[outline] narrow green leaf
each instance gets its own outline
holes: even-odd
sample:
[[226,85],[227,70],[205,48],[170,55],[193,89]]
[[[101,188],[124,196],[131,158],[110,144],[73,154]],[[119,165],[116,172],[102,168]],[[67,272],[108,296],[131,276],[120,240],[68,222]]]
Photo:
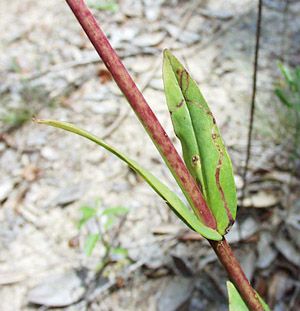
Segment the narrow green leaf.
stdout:
[[96,244],[100,237],[100,236],[99,232],[98,234],[90,234],[87,239],[85,244],[84,251],[87,256],[90,256],[92,254],[93,250],[94,249]]
[[[229,281],[227,281],[227,286],[229,301],[229,311],[250,311],[241,297],[239,293],[233,284]],[[267,304],[265,303],[261,297],[257,294],[258,297],[265,310],[266,311],[271,311]]]
[[275,91],[275,93],[282,103],[289,107],[292,107],[293,105],[289,100],[288,98],[281,89],[277,88]]
[[84,205],[80,207],[79,210],[83,215],[83,217],[92,217],[96,215],[97,213],[96,209],[93,208],[93,207],[86,205]]
[[229,311],[249,311],[248,307],[247,306],[243,300],[233,284],[229,281],[227,281],[227,286],[229,302]]
[[291,84],[293,82],[293,78],[288,68],[285,66],[280,62],[278,62],[278,66],[281,72],[285,78],[288,83]]
[[212,240],[221,240],[222,236],[216,231],[206,226],[193,214],[190,211],[185,205],[166,185],[161,182],[153,175],[147,170],[134,161],[129,158],[121,153],[111,146],[107,144],[97,137],[91,133],[73,124],[66,122],[51,120],[35,120],[37,123],[50,125],[56,127],[75,133],[88,139],[103,147],[118,157],[125,162],[134,170],[156,191],[159,196],[165,200],[168,205],[179,218],[192,229],[199,233],[205,237]]
[[184,160],[189,170],[198,184],[216,220],[219,233],[223,235],[230,229],[236,217],[237,202],[234,178],[231,162],[226,149],[220,135],[214,116],[205,101],[197,85],[182,65],[169,50],[164,50],[163,78],[168,107],[170,112],[175,133],[181,142]]
[[110,215],[123,214],[127,214],[129,213],[129,209],[121,206],[118,206],[114,207],[105,209],[102,213],[102,215]]
[[259,299],[265,310],[266,311],[271,311],[271,310],[267,304],[265,302],[260,296],[257,292],[257,294]]

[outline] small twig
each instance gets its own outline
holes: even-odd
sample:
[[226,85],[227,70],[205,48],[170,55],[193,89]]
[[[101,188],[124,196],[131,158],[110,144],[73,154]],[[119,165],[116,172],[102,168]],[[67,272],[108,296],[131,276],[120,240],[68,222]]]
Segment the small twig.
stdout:
[[[97,273],[95,277],[95,278],[97,281],[102,274],[106,266],[106,263],[109,262],[110,252],[113,246],[113,243],[118,240],[119,236],[124,225],[126,221],[127,217],[127,215],[124,215],[121,220],[118,226],[115,231],[113,236],[111,239],[112,242],[111,243],[107,243],[109,242],[103,240],[103,243],[105,243],[107,247],[105,257],[104,255],[103,262],[103,266]],[[118,241],[117,245],[118,247],[120,244]]]
[[288,23],[288,17],[289,5],[289,1],[287,0],[283,0],[285,1],[283,15],[282,29],[281,38],[281,57],[283,62],[285,61],[286,55],[286,50],[289,50],[289,45],[288,47],[289,40],[286,40],[286,36]]
[[188,24],[189,21],[191,17],[192,17],[200,3],[198,2],[200,1],[196,1],[194,2],[190,2],[185,9],[183,14],[181,18],[180,19],[178,27],[179,29],[176,36],[173,37],[174,41],[176,41],[182,34]]
[[251,145],[253,126],[255,107],[256,94],[257,84],[257,76],[258,64],[259,52],[261,32],[262,9],[262,0],[258,0],[258,13],[256,31],[255,55],[254,60],[253,76],[252,91],[251,103],[250,118],[249,128],[248,132],[247,149],[245,165],[243,175],[243,184],[241,202],[242,206],[244,204],[243,203],[245,195],[246,184],[247,180],[246,179],[247,171],[251,154],[250,152],[251,148]]
[[[223,28],[221,28],[211,36],[204,40],[199,44],[198,42],[196,43],[191,44],[192,49],[189,49],[190,54],[194,53],[196,49],[196,51],[202,51],[208,47],[215,41],[225,34],[227,31],[232,30],[232,28],[238,24],[248,15],[253,11],[254,7],[250,5],[250,7],[241,12],[238,16],[231,21],[226,24]],[[183,47],[175,48],[172,50],[186,50],[187,45]],[[187,55],[187,53],[184,54]]]
[[126,281],[130,278],[131,274],[141,267],[146,263],[147,259],[142,259],[135,263],[130,266],[129,267],[126,272],[123,273],[109,281],[104,285],[99,288],[96,288],[87,298],[86,296],[87,305],[90,306],[93,302],[95,299],[104,294],[108,291],[115,287],[120,279]]
[[20,154],[27,153],[31,153],[38,152],[39,150],[39,149],[32,147],[30,147],[20,146],[13,141],[10,136],[9,136],[5,133],[0,133],[0,141],[3,141],[7,148],[14,150],[20,153]]
[[[50,73],[57,72],[78,67],[85,66],[92,64],[98,63],[102,63],[101,59],[100,61],[98,54],[88,59],[72,61],[67,62],[49,67],[43,70],[28,74],[29,75],[22,75],[22,80],[26,80],[27,81],[37,79],[41,77]],[[130,57],[134,56],[138,54],[150,54],[148,53],[143,53],[143,51],[133,51],[131,52],[127,52],[125,53],[119,52],[120,57],[123,58]]]

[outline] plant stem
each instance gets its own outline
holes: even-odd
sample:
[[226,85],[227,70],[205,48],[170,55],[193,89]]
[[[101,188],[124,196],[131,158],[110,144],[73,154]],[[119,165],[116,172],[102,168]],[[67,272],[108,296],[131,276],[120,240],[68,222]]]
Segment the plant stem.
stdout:
[[244,170],[243,175],[243,184],[241,201],[243,206],[247,184],[247,175],[248,167],[251,155],[251,149],[252,137],[254,118],[256,100],[257,80],[258,63],[259,55],[260,42],[261,32],[262,9],[263,4],[263,0],[258,0],[258,12],[256,28],[255,47],[255,52],[253,68],[252,94],[251,99],[251,104],[250,117],[248,133],[247,146],[246,158]]
[[225,269],[227,273],[229,278],[235,286],[246,304],[251,311],[264,311],[264,308],[260,302],[256,293],[250,284],[245,275],[238,261],[229,245],[224,236],[222,241],[215,241],[209,240],[210,245],[211,245],[218,257]]
[[159,151],[190,204],[195,208],[197,214],[206,226],[216,229],[216,221],[202,194],[171,141],[141,93],[114,50],[111,46],[106,37],[100,28],[83,0],[66,0],[71,9],[92,43],[101,58],[138,117],[149,135]]
[[[114,79],[125,96],[159,151],[189,201],[197,210],[199,216],[206,225],[216,230],[216,224],[215,219],[205,201],[202,194],[171,141],[162,127],[141,93],[128,73],[121,61],[96,22],[83,0],[66,0],[71,9],[88,36],[93,45],[106,66],[111,73]],[[224,238],[219,242],[208,240],[215,251],[226,270],[231,280],[239,291],[245,302],[251,311],[263,311],[264,309],[259,301],[255,292],[247,280],[234,254]]]

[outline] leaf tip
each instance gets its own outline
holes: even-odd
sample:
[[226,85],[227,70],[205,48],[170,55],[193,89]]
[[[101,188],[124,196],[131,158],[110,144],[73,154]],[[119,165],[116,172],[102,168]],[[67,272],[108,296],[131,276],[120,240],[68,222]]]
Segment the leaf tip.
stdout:
[[165,48],[163,51],[163,55],[166,56],[170,53],[171,53],[169,49]]
[[42,124],[45,123],[45,120],[41,119],[39,119],[34,115],[32,115],[32,122],[34,122],[38,124]]
[[164,49],[163,53],[163,57],[165,61],[166,59],[170,60],[170,56],[171,58],[173,56],[172,52],[168,49]]

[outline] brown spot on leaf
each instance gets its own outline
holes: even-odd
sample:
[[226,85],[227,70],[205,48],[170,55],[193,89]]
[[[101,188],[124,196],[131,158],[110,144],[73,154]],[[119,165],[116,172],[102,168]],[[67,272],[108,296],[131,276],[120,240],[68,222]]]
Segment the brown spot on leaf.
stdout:
[[229,223],[233,223],[234,221],[230,210],[227,203],[223,189],[220,183],[220,172],[223,162],[224,153],[219,144],[218,145],[214,139],[214,142],[220,154],[220,156],[216,171],[215,175],[216,183],[218,189],[222,199],[229,221]]
[[[188,72],[184,69],[185,70],[181,71],[180,76],[180,81],[179,83],[183,93],[186,98],[186,93],[189,87],[189,76]],[[183,88],[183,82],[185,78],[186,85],[184,89]]]
[[184,102],[184,99],[182,99],[179,104],[176,104],[175,107],[178,108],[182,106]]
[[202,185],[199,179],[197,177],[196,179],[196,183],[201,192],[202,192],[203,188],[202,189]]
[[193,163],[195,164],[199,161],[199,157],[197,156],[193,156],[192,159]]

